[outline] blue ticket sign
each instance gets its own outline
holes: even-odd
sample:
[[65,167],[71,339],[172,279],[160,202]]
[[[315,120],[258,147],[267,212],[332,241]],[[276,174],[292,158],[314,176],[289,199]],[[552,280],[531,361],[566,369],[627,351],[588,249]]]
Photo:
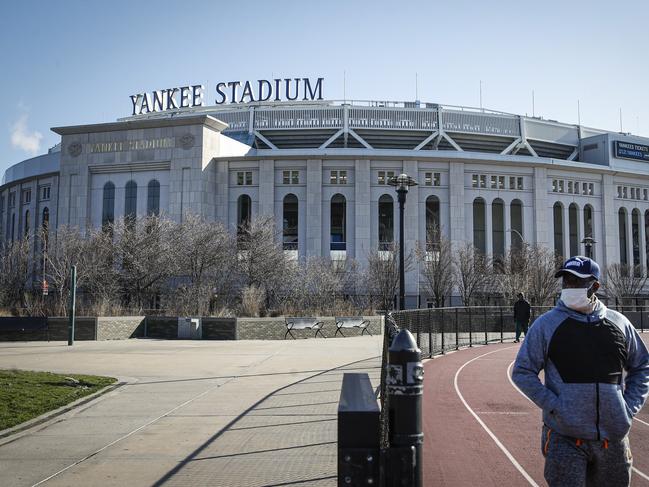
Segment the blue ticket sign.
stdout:
[[640,144],[631,143],[619,141],[615,141],[614,145],[615,155],[616,158],[621,158],[644,161],[649,161],[649,146]]

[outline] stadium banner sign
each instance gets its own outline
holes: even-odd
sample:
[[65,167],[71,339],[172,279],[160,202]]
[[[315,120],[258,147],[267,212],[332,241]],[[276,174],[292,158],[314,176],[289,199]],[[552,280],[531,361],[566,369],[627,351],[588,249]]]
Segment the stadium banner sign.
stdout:
[[[308,78],[281,78],[269,80],[264,79],[253,81],[236,81],[220,82],[215,85],[216,97],[214,101],[215,105],[273,101],[308,101],[323,100],[322,92],[324,78],[319,77],[314,81]],[[132,107],[132,115],[138,115],[165,111],[169,110],[204,106],[205,94],[205,85],[191,85],[140,93],[130,95]]]
[[614,141],[614,154],[616,158],[620,158],[643,161],[649,162],[649,146],[647,145],[631,143],[619,141]]

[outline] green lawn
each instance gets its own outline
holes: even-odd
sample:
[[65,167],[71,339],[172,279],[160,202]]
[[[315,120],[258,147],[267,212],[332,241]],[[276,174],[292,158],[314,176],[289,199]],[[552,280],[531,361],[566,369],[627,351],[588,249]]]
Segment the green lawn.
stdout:
[[56,374],[45,372],[38,372],[15,370],[0,370],[0,430],[6,429],[72,402],[82,397],[93,393],[115,382],[114,378],[97,376]]

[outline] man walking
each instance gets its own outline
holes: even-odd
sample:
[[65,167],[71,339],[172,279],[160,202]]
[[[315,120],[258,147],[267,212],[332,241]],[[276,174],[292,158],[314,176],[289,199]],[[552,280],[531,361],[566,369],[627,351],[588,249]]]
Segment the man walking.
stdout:
[[[632,462],[628,434],[634,415],[640,411],[649,393],[649,352],[633,325],[620,313],[608,309],[594,296],[600,286],[600,270],[597,263],[587,257],[571,257],[554,276],[562,279],[561,298],[555,308],[536,319],[518,353],[512,375],[513,381],[543,411],[542,452],[545,457],[544,476],[550,486],[629,486]],[[545,385],[540,380],[538,374],[544,369]]]
[[514,318],[516,327],[514,343],[520,342],[521,331],[527,336],[530,317],[531,315],[531,308],[530,303],[526,301],[523,293],[522,292],[518,294],[518,299],[514,305]]

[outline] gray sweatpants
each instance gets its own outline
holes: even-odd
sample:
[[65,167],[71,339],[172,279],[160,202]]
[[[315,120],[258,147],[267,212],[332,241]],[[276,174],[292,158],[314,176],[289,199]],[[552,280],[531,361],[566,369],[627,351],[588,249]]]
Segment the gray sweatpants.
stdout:
[[629,443],[628,436],[619,441],[591,441],[562,436],[544,425],[542,429],[542,450],[545,460],[544,476],[550,487],[581,487],[588,486],[625,487],[630,485],[632,458]]

